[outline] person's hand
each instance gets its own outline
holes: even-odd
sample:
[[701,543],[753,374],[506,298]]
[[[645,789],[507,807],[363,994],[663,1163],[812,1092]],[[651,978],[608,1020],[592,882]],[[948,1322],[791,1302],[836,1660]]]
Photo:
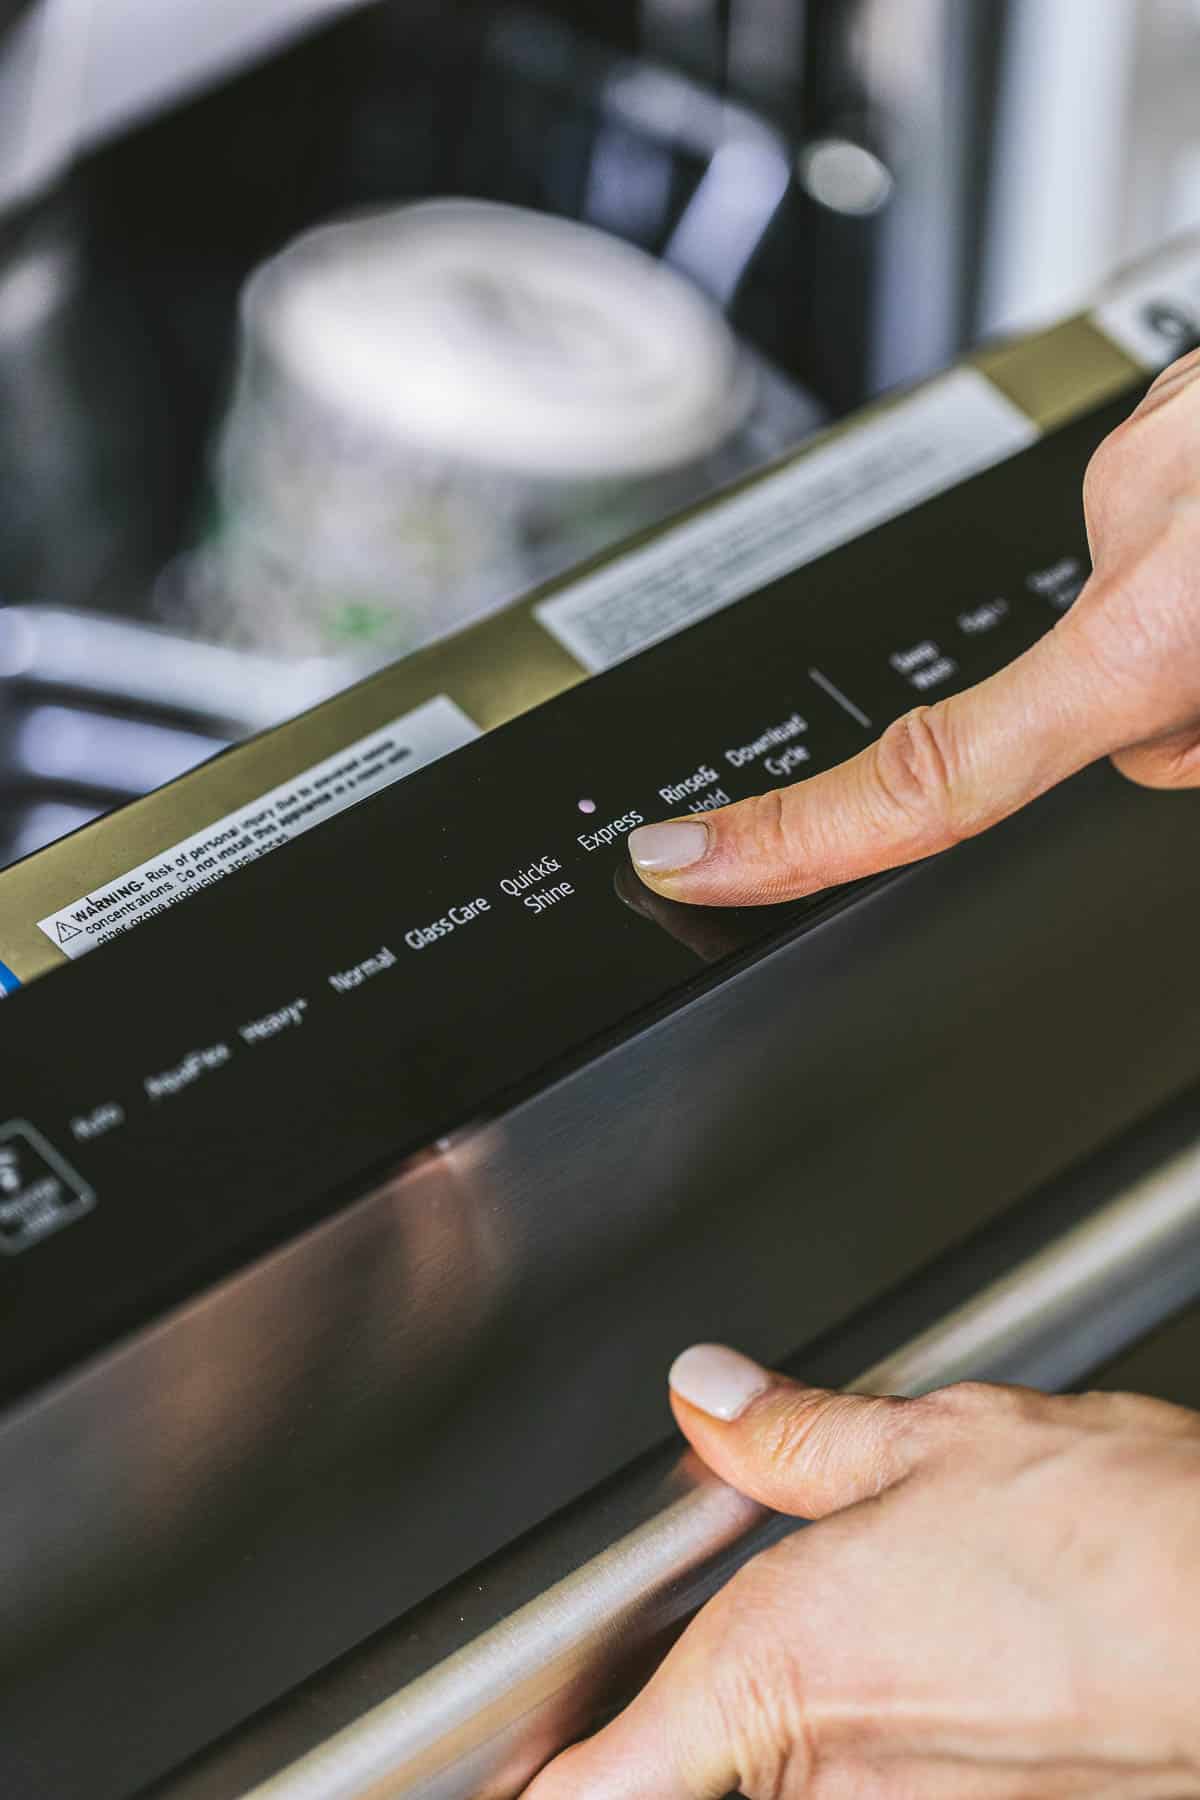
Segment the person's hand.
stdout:
[[912,1402],[827,1394],[775,1378],[732,1352],[702,1346],[684,1354],[671,1373],[676,1417],[697,1450],[724,1479],[777,1510],[820,1520],[754,1560],[701,1612],[638,1699],[598,1736],[560,1757],[528,1788],[526,1800],[718,1800],[735,1789],[751,1800],[1175,1800],[1200,1795],[1200,1416],[1160,1402],[1114,1394],[1052,1399],[1024,1390],[961,1385]]
[[1045,638],[1001,672],[960,695],[909,712],[859,755],[832,771],[701,816],[639,828],[628,839],[635,867],[648,885],[672,900],[713,905],[782,901],[933,854],[994,824],[1068,776],[1107,754],[1129,779],[1156,788],[1200,787],[1200,357],[1199,351],[1166,370],[1137,411],[1100,447],[1088,470],[1084,500],[1095,573],[1073,608]]

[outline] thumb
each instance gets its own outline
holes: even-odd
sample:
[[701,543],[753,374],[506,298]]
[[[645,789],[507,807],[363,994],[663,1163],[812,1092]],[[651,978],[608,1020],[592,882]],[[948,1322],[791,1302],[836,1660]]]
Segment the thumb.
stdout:
[[967,691],[902,716],[860,754],[828,772],[706,814],[639,828],[629,836],[629,853],[642,880],[669,899],[708,905],[763,904],[790,899],[931,855],[989,827],[1086,765],[1131,740],[1127,720],[1070,614],[1058,627],[1000,672]]
[[928,1410],[907,1399],[837,1393],[805,1386],[765,1369],[738,1352],[719,1345],[697,1345],[677,1357],[669,1376],[672,1405],[681,1429],[710,1468],[730,1485],[775,1511],[814,1520],[869,1499],[898,1484],[932,1453]]
[[[781,1578],[779,1556],[787,1552],[792,1576],[808,1567],[805,1557],[819,1535],[805,1532],[795,1564],[796,1539],[756,1557],[703,1609],[634,1702],[597,1736],[555,1760],[526,1791],[525,1800],[717,1800],[734,1789],[749,1795],[813,1792],[813,1730],[793,1670],[800,1623],[793,1611],[796,1588]],[[901,1480],[921,1458],[920,1403],[828,1393],[794,1383],[721,1346],[701,1345],[684,1352],[671,1369],[672,1400],[680,1424],[700,1454],[726,1480],[774,1509],[816,1519],[866,1499]],[[820,1644],[820,1559],[813,1565],[812,1610],[807,1635]],[[954,1795],[962,1800],[971,1792],[956,1767]]]

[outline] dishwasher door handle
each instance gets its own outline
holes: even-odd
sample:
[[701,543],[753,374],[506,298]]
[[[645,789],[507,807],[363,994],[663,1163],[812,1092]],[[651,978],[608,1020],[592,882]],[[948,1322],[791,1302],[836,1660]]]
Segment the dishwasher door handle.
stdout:
[[[690,1453],[675,1463],[645,1517],[560,1579],[245,1797],[259,1800],[510,1800],[552,1754],[581,1732],[629,1678],[750,1556],[798,1527],[797,1521],[769,1513],[714,1478]],[[1200,1147],[1199,1141],[1136,1182],[1100,1210],[864,1373],[852,1386],[863,1392],[915,1395],[964,1379],[1008,1380],[1051,1389],[1070,1385],[1200,1290]]]

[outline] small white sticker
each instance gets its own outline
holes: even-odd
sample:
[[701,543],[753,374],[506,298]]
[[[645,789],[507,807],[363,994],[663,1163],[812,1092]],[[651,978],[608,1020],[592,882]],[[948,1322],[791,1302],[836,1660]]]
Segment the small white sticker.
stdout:
[[30,1123],[14,1119],[0,1127],[0,1255],[18,1255],[90,1211],[95,1204],[95,1193],[79,1174]]
[[40,930],[72,960],[81,956],[308,831],[351,806],[482,735],[479,729],[448,696],[439,696],[243,806],[38,922]]
[[965,368],[945,376],[875,419],[686,521],[653,542],[576,583],[535,609],[539,621],[588,672],[599,672],[670,636],[1026,447],[1039,436],[1035,424],[979,373]]
[[1159,370],[1200,343],[1200,244],[1192,243],[1188,248],[1172,252],[1116,284],[1109,296],[1092,314],[1094,322],[1115,343],[1148,369]]

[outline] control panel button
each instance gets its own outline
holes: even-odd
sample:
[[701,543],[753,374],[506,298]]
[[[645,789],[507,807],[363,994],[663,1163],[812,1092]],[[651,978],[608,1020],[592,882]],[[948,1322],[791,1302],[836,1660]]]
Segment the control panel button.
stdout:
[[1006,599],[998,598],[971,607],[959,613],[956,620],[957,629],[963,637],[975,638],[994,633],[1011,615],[1011,606]]
[[903,677],[914,690],[920,693],[948,684],[958,672],[959,665],[954,658],[946,654],[937,641],[927,638],[913,645],[893,652],[889,658],[890,667]]
[[0,1255],[13,1256],[22,1253],[91,1210],[95,1203],[95,1193],[85,1180],[33,1126],[24,1120],[12,1120],[0,1127]]
[[1048,603],[1057,612],[1065,612],[1079,596],[1088,578],[1088,572],[1081,558],[1065,557],[1045,567],[1030,572],[1026,579],[1026,586],[1029,592]]

